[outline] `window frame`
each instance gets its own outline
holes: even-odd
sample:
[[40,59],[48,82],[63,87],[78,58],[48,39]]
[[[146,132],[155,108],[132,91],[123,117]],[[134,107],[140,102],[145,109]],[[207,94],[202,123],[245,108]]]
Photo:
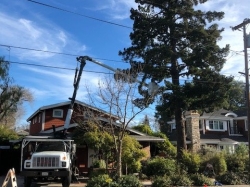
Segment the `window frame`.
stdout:
[[[53,109],[53,114],[51,115],[55,118],[63,118],[63,110],[61,109]],[[61,115],[55,115],[56,112],[60,112]]]
[[220,120],[209,120],[208,123],[209,130],[219,131],[223,131],[224,129],[224,122]]

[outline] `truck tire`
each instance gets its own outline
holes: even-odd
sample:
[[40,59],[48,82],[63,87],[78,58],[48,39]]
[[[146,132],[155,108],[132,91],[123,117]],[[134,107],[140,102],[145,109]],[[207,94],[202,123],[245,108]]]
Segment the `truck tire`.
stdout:
[[30,177],[24,177],[24,187],[30,187],[32,182],[32,178]]
[[69,187],[71,183],[72,175],[70,171],[69,176],[63,177],[62,180],[62,187]]

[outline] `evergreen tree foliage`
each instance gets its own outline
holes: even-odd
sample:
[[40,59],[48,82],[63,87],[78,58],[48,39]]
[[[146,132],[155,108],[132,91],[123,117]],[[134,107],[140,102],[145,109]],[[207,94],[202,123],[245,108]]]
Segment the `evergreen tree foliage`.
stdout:
[[245,83],[241,81],[235,81],[235,80],[230,83],[231,84],[230,88],[228,92],[229,92],[229,99],[228,103],[229,103],[228,107],[225,108],[228,109],[232,111],[238,111],[244,109],[246,110],[246,100]]
[[[187,110],[203,110],[210,111],[218,107],[228,106],[228,96],[227,92],[230,88],[230,82],[234,78],[221,75],[220,72],[225,62],[225,57],[228,55],[229,45],[221,47],[216,43],[221,39],[221,34],[223,30],[216,22],[222,19],[224,15],[224,12],[209,11],[205,12],[197,9],[197,5],[207,2],[209,0],[146,0],[135,0],[138,5],[138,9],[131,9],[131,14],[130,18],[134,21],[133,30],[130,34],[131,46],[123,49],[119,53],[125,61],[129,62],[131,66],[131,71],[142,68],[140,75],[142,75],[142,83],[150,80],[157,83],[161,86],[157,93],[160,94],[161,100],[157,107],[157,117],[160,119],[165,116],[174,116],[176,122],[177,136],[177,158],[181,160],[182,154],[182,150],[186,149],[185,130],[184,122],[182,116],[183,112]],[[150,97],[148,92],[143,83],[139,87],[139,93],[145,98]]]

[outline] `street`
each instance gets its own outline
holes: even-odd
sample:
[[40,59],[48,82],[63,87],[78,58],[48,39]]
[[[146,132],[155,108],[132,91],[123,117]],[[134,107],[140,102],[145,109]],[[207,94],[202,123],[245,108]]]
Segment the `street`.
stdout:
[[[43,187],[47,186],[52,187],[60,187],[62,186],[61,183],[51,182],[43,182],[35,183],[36,182],[32,183],[32,187]],[[24,187],[23,182],[24,180],[22,176],[18,175],[14,178],[16,178],[16,181],[17,187]],[[86,183],[79,182],[77,183],[73,183],[69,186],[74,187],[85,187],[86,185]],[[0,176],[0,185],[2,186],[4,181],[6,177],[7,176]],[[6,187],[12,187],[11,177],[8,182]]]

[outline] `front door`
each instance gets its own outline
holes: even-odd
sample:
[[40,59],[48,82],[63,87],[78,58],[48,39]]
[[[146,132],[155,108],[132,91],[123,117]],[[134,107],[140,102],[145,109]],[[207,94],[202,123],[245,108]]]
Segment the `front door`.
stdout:
[[76,164],[79,170],[80,175],[86,172],[88,172],[88,150],[87,146],[80,146],[82,147],[77,147],[76,152],[76,158],[77,156]]

